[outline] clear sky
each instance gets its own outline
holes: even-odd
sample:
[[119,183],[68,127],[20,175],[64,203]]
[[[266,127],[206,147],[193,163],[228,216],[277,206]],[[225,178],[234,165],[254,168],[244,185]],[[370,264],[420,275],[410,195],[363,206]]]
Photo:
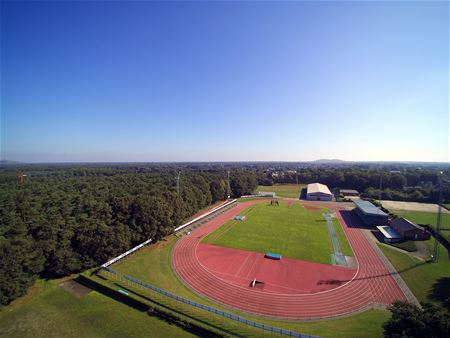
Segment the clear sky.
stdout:
[[40,161],[239,161],[268,160],[295,161],[319,159],[449,161],[449,2],[147,2],[143,1],[87,2],[1,2],[1,159],[33,162]]

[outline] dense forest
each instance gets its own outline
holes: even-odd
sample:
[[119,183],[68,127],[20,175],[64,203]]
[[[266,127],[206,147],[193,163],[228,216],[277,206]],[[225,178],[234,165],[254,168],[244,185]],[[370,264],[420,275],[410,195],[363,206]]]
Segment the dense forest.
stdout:
[[[278,183],[301,183],[305,184],[309,183],[318,182],[325,184],[331,189],[347,188],[348,189],[355,189],[363,193],[363,197],[376,198],[380,197],[380,187],[381,189],[381,198],[388,200],[413,201],[420,202],[432,202],[437,203],[439,199],[440,180],[445,180],[446,177],[450,177],[450,172],[448,168],[438,168],[438,169],[407,167],[400,170],[392,170],[392,168],[373,168],[352,166],[350,167],[332,168],[328,167],[317,167],[303,168],[295,170],[278,169],[257,169],[258,183],[262,185],[272,185]],[[450,188],[448,184],[443,186],[443,202],[450,202]]]
[[[112,257],[149,238],[156,240],[170,233],[177,226],[200,210],[218,201],[226,199],[229,192],[232,198],[250,194],[255,191],[257,184],[270,185],[277,183],[303,183],[320,182],[328,185],[331,189],[350,188],[359,190],[364,196],[377,198],[382,187],[381,197],[385,199],[427,202],[438,202],[440,180],[450,176],[448,166],[420,168],[408,165],[381,168],[371,165],[327,165],[321,166],[290,163],[199,163],[155,164],[114,164],[6,165],[0,169],[0,304],[6,304],[24,293],[38,276],[49,278],[62,276],[100,265]],[[443,202],[450,202],[450,187],[443,188]],[[176,178],[180,172],[181,176],[178,190]],[[21,183],[18,175],[25,174]],[[230,183],[228,188],[228,171],[230,175]]]
[[[6,304],[24,293],[38,276],[49,278],[63,276],[96,266],[149,238],[158,239],[170,233],[173,229],[198,211],[217,201],[226,199],[228,192],[227,172],[222,169],[178,169],[163,166],[145,167],[126,166],[122,167],[68,166],[45,167],[41,166],[27,166],[23,184],[18,180],[17,169],[5,168],[0,172],[0,304]],[[243,170],[232,170],[230,176],[230,192],[232,197],[251,193],[256,187],[256,173]],[[178,192],[176,182],[179,170],[181,174]]]

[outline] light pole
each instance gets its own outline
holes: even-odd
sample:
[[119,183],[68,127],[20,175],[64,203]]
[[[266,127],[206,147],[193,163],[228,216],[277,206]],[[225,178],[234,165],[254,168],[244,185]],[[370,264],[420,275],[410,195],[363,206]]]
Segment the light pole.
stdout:
[[438,210],[437,221],[435,231],[435,241],[433,249],[433,255],[432,259],[434,263],[439,261],[439,249],[440,241],[439,243],[440,232],[442,220],[442,207],[443,189],[444,184],[449,182],[447,180],[443,180],[442,177],[443,172],[440,172],[441,176],[439,176],[439,182],[438,180],[439,188],[438,206]]
[[230,196],[230,172],[228,169],[227,174],[227,197],[229,200]]

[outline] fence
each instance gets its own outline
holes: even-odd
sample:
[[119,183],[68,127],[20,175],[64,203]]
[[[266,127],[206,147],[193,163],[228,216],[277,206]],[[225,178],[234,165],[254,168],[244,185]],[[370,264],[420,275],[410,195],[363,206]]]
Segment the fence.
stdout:
[[102,269],[112,275],[117,279],[121,280],[123,279],[137,286],[143,287],[180,302],[218,315],[227,318],[231,319],[252,327],[258,328],[263,330],[288,336],[292,337],[307,338],[318,338],[318,336],[313,336],[305,334],[298,333],[293,331],[286,330],[262,324],[237,316],[231,314],[223,311],[218,310],[208,306],[185,299],[169,292],[163,290],[129,276],[123,275],[112,269],[107,267],[102,267]]
[[102,266],[102,268],[108,267],[110,265],[118,261],[132,253],[138,250],[153,240],[149,239],[127,251],[105,263]]
[[220,206],[214,208],[204,214],[203,214],[184,224],[174,229],[174,233],[203,218],[219,210],[236,202],[236,199],[230,201],[220,205]]
[[[218,206],[188,222],[178,227],[173,231],[174,233],[188,226],[189,225],[194,223],[209,215],[214,213],[236,202],[236,199],[233,200],[228,202],[226,202]],[[152,241],[152,239],[149,239],[138,245],[116,257],[105,263],[100,267],[104,268],[107,267],[114,263],[115,263],[134,252],[138,250]]]

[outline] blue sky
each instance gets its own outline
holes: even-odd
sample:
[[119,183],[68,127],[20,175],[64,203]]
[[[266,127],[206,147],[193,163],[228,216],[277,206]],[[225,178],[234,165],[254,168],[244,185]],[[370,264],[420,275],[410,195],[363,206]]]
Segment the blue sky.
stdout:
[[2,159],[34,162],[45,161],[237,161],[268,160],[295,161],[315,159],[449,161],[449,2],[104,2],[1,2],[1,151]]

